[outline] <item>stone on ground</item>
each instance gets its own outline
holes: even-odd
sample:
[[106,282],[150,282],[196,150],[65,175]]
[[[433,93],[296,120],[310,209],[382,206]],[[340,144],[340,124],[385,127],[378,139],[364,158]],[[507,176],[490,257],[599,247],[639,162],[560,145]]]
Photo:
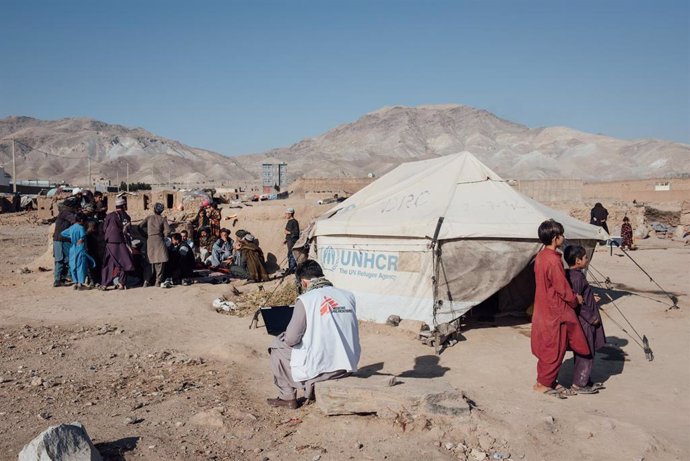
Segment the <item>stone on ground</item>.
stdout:
[[18,461],[103,461],[100,453],[96,450],[83,426],[77,422],[69,424],[62,424],[50,427],[43,432],[23,448],[19,454]]
[[316,401],[320,409],[327,415],[358,414],[374,413],[378,414],[405,411],[415,414],[456,416],[469,416],[470,407],[461,392],[442,379],[418,378],[398,378],[397,384],[389,386],[389,376],[373,376],[366,378],[352,376],[347,378],[320,382],[315,384]]

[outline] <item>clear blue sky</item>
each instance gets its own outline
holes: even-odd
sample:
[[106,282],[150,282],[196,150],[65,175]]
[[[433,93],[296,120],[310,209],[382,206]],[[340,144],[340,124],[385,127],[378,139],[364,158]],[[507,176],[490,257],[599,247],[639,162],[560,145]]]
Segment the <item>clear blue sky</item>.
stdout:
[[486,109],[506,118],[532,127],[558,125],[630,139],[651,137],[690,143],[690,1],[635,1],[380,1],[158,1],[4,0],[0,5],[0,116],[27,115],[43,119],[84,116],[128,126],[140,126],[160,135],[229,155],[261,151],[290,144],[355,119],[382,106],[459,103]]

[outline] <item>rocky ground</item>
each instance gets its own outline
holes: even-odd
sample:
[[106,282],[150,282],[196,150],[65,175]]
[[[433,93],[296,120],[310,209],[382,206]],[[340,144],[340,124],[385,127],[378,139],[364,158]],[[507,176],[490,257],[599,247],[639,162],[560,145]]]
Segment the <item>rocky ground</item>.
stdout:
[[[612,318],[604,317],[609,345],[598,355],[593,376],[608,388],[596,396],[578,396],[560,401],[532,392],[535,362],[529,351],[529,323],[519,322],[469,324],[461,342],[436,357],[431,349],[415,340],[412,333],[384,325],[361,324],[363,355],[361,365],[365,372],[412,375],[445,380],[466,394],[476,406],[468,417],[429,416],[403,411],[396,414],[326,417],[314,404],[294,411],[265,406],[265,398],[275,396],[265,351],[270,339],[262,329],[248,330],[249,318],[215,313],[209,303],[221,294],[237,301],[259,287],[252,285],[238,286],[241,295],[236,299],[227,285],[193,285],[189,287],[134,289],[123,292],[76,292],[68,288],[51,288],[52,272],[40,272],[39,267],[53,268],[39,257],[45,252],[47,226],[38,226],[30,215],[0,217],[0,237],[5,249],[0,267],[0,421],[0,459],[15,459],[20,449],[46,427],[64,422],[81,421],[105,459],[193,460],[222,459],[447,459],[476,460],[506,457],[513,460],[588,459],[664,460],[685,459],[690,451],[690,398],[687,391],[690,386],[690,320],[688,308],[690,250],[681,243],[650,238],[634,256],[670,292],[679,295],[681,310],[667,310],[669,302],[623,255],[600,250],[593,259],[597,269],[612,276],[615,302],[654,348],[655,359],[652,363],[622,329],[632,332],[610,303],[603,307]],[[572,372],[572,359],[568,358],[560,378],[567,384]],[[257,220],[250,222],[255,233],[269,232]],[[271,291],[277,282],[270,282],[262,290]]]

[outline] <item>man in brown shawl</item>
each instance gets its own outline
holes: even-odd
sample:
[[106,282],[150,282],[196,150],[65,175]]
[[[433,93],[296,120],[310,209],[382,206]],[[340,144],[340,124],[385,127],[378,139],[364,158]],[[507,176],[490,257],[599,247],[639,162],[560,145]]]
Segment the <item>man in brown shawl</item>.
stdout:
[[233,246],[234,250],[232,257],[232,263],[228,269],[233,276],[240,278],[247,279],[259,282],[268,280],[268,275],[265,269],[265,262],[263,252],[257,244],[255,237],[249,233],[243,233],[243,237],[237,240]]
[[[147,217],[139,226],[140,231],[147,236],[147,256],[152,268],[154,282],[156,286],[160,286],[164,280],[165,266],[169,259],[168,252],[164,239],[170,234],[170,228],[167,219],[161,215],[165,207],[160,203],[154,204],[154,214]],[[148,286],[150,281],[145,281],[143,286]]]

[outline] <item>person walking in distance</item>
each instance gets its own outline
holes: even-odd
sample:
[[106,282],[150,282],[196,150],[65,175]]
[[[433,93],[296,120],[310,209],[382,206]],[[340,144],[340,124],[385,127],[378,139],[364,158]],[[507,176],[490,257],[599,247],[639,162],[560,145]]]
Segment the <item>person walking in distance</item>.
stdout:
[[290,274],[294,273],[297,265],[292,250],[300,235],[300,230],[298,221],[294,217],[295,212],[294,208],[286,208],[285,217],[287,220],[284,231],[285,235],[285,243],[287,246],[287,252],[288,270],[285,274]]

